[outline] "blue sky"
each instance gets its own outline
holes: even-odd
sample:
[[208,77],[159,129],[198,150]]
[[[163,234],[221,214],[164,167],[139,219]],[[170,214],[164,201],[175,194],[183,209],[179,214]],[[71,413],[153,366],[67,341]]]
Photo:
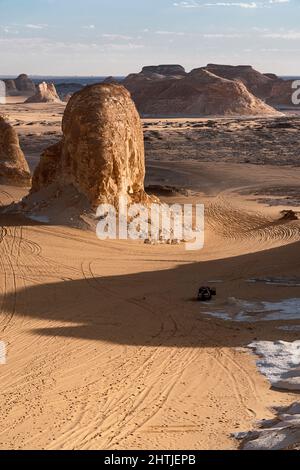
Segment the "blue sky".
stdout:
[[143,0],[0,0],[0,75],[17,74],[21,72],[44,75],[121,75],[140,70],[143,65],[166,63],[179,63],[190,69],[210,63],[251,64],[261,71],[282,74],[300,75],[300,0]]

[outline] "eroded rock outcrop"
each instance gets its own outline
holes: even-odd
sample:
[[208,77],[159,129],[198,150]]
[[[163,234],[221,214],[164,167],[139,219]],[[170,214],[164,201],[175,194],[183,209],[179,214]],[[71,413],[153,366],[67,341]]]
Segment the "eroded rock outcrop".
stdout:
[[267,75],[262,74],[249,65],[245,65],[235,66],[228,65],[208,64],[204,69],[220,77],[225,78],[231,80],[238,80],[242,82],[247,88],[251,93],[260,98],[264,99],[269,93],[271,89],[272,85],[274,79]]
[[34,82],[25,74],[21,74],[14,80],[17,90],[22,93],[31,95],[35,93],[36,89]]
[[6,96],[14,96],[18,94],[18,91],[15,84],[15,81],[11,79],[5,79],[4,81],[6,88]]
[[154,79],[148,77],[143,74],[131,75],[125,79],[124,84],[130,91],[140,113],[144,116],[167,116],[165,117],[212,115],[274,115],[277,113],[273,108],[269,106],[249,92],[245,85],[241,81],[222,78],[203,68],[199,68],[194,70],[188,74],[181,78],[174,78]]
[[95,84],[87,87],[73,95],[69,101],[64,114],[62,126],[63,138],[61,142],[51,147],[44,152],[34,175],[31,196],[53,184],[57,186],[63,191],[67,185],[72,185],[78,192],[86,197],[91,207],[95,208],[101,203],[109,203],[117,206],[121,195],[127,196],[129,202],[147,202],[149,198],[144,191],[145,166],[143,132],[139,115],[129,93],[123,86],[108,84]]
[[0,116],[0,180],[2,184],[12,184],[26,186],[30,185],[31,178],[29,168],[23,153],[20,147],[17,133],[14,129],[4,118]]
[[294,81],[292,80],[283,80],[277,79],[273,84],[269,95],[267,99],[267,103],[271,105],[286,108],[298,108],[300,107],[293,102],[293,95],[295,91],[295,87],[293,87]]
[[58,95],[54,84],[50,84],[45,82],[43,82],[37,86],[37,89],[35,94],[27,99],[25,103],[60,103],[61,101]]

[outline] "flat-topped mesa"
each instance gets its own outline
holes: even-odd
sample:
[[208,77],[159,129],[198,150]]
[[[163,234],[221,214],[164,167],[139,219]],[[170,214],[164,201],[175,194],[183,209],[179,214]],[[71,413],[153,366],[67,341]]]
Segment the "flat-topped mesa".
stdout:
[[60,103],[61,101],[58,95],[54,84],[50,84],[45,82],[43,82],[37,86],[37,89],[35,94],[27,99],[25,103]]
[[24,155],[20,147],[18,136],[15,130],[4,118],[0,116],[0,180],[1,184],[6,184],[20,186],[29,186],[31,181],[31,177],[28,165]]
[[218,76],[232,80],[239,80],[243,82],[251,93],[260,98],[266,98],[269,94],[274,79],[255,70],[252,66],[248,65],[231,66],[231,65],[208,64],[204,69],[208,70]]
[[25,74],[21,74],[14,80],[16,88],[17,88],[18,92],[31,95],[35,93],[36,89],[36,87],[33,81]]
[[67,185],[72,185],[76,190],[87,198],[91,207],[95,208],[102,203],[108,203],[118,207],[119,196],[127,196],[129,203],[146,203],[151,200],[144,190],[145,166],[143,133],[141,121],[137,111],[128,91],[123,86],[111,84],[97,84],[86,87],[72,96],[68,103],[64,114],[62,126],[63,138],[61,142],[51,147],[44,152],[34,174],[31,195],[55,183],[63,192]]
[[155,74],[167,76],[181,76],[186,75],[186,73],[185,69],[181,65],[173,64],[165,64],[167,65],[149,66],[144,66],[141,73],[146,74]]

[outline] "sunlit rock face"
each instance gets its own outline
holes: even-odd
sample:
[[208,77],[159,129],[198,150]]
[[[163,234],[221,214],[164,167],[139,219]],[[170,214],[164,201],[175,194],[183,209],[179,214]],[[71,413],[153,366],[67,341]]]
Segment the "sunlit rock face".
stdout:
[[64,114],[62,126],[63,138],[61,142],[51,147],[45,151],[34,174],[32,192],[36,192],[55,182],[62,187],[71,184],[89,200],[90,204],[94,207],[102,203],[108,203],[118,206],[119,196],[127,196],[129,202],[142,202],[146,203],[149,199],[144,190],[145,165],[143,131],[139,115],[128,91],[122,86],[111,84],[98,84],[86,87],[72,96],[68,103]]
[[37,86],[37,89],[35,94],[27,99],[25,103],[60,103],[61,101],[58,95],[54,84],[50,84],[45,82],[43,82]]

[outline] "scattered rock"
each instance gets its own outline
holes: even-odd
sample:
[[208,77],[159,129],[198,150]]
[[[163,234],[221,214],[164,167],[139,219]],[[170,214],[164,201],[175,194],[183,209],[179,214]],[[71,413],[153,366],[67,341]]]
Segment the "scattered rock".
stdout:
[[282,211],[281,212],[282,216],[280,220],[291,221],[299,220],[299,212],[295,212],[294,210],[284,210]]

